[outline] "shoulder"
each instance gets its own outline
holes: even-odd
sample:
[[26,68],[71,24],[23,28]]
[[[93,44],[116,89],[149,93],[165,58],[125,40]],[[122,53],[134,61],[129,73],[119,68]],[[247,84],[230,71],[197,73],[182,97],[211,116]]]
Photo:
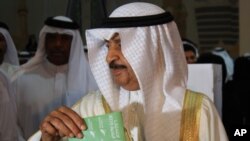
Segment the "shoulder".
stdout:
[[[191,90],[187,90],[187,93],[185,93],[189,95],[189,100],[191,97],[192,101],[195,100],[197,102],[198,99],[201,103],[201,112],[206,112],[204,113],[208,114],[212,112],[212,114],[215,110],[217,113],[217,111],[214,104],[210,98],[206,95],[202,93],[193,91]],[[187,98],[187,95],[186,96]]]
[[200,118],[200,131],[199,136],[200,134],[200,140],[203,140],[204,138],[207,140],[213,140],[228,141],[227,135],[223,124],[218,112],[213,102],[206,96],[204,96],[201,109]]
[[39,72],[43,70],[45,70],[43,66],[40,64],[36,65],[35,67],[28,69],[29,68],[25,68],[22,66],[18,66],[18,69],[17,67],[14,73],[13,74],[11,79],[13,81],[11,82],[16,81],[25,78],[31,76],[29,77],[39,76]]
[[82,104],[83,106],[83,104],[86,105],[93,105],[90,103],[96,102],[94,103],[98,102],[102,102],[99,100],[101,100],[101,96],[102,96],[100,92],[101,91],[92,91],[90,92],[83,97],[79,100],[78,100],[76,104],[74,104],[72,108],[74,109],[78,107],[78,106]]
[[102,99],[102,95],[100,91],[92,91],[79,100],[72,108],[75,111],[80,115],[83,117],[86,117],[98,115],[105,114],[105,111],[103,107]]
[[201,98],[200,101],[201,102],[200,113],[198,117],[200,118],[199,132],[199,136],[200,140],[217,140],[226,141],[228,140],[227,137],[225,130],[220,117],[214,104],[207,95],[206,95],[202,93],[191,91],[191,92],[193,96],[192,98],[198,99]]
[[13,74],[14,76],[14,73],[18,70],[19,66],[17,66],[7,63],[2,63],[2,65],[0,67],[2,70],[2,72],[3,70],[5,74],[6,72],[6,76],[7,74],[10,79]]
[[213,103],[209,97],[205,94],[200,92],[194,91],[187,89],[186,95],[187,94],[188,94],[196,98],[200,97],[201,99],[202,97],[202,103],[205,103],[203,102],[208,103]]
[[190,100],[190,98],[194,100],[198,100],[198,98],[201,102],[203,106],[204,103],[212,103],[212,102],[208,96],[200,92],[198,92],[187,89],[185,98],[188,99],[189,98]]
[[5,62],[4,63],[3,62],[1,66],[7,68],[14,69],[15,70],[19,68],[19,66],[10,64]]
[[217,110],[214,103],[208,96],[204,94],[199,92],[195,92],[190,90],[187,91],[190,93],[192,93],[190,94],[194,96],[188,96],[192,98],[191,100],[194,101],[196,100],[197,103],[197,99],[200,99],[201,107],[201,117],[203,117],[208,118],[212,116],[215,117],[220,118]]
[[[38,78],[43,78],[43,77],[48,76],[48,70],[43,66],[45,65],[41,63],[39,64],[38,64],[31,68],[23,68],[22,66],[20,67],[19,68],[15,73],[12,79],[14,81],[18,80],[18,81],[22,80],[23,81],[27,79],[27,80],[32,79],[32,80]],[[44,76],[42,77],[40,76]]]

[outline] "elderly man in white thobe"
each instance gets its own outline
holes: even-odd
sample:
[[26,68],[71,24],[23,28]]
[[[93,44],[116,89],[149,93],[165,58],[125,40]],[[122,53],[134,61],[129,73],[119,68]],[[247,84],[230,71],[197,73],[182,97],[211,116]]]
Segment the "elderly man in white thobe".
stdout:
[[19,62],[17,53],[15,45],[8,30],[9,30],[8,26],[5,23],[1,22],[0,23],[0,70],[2,70],[8,78],[9,79],[11,79],[11,77],[18,68],[19,66]]
[[98,28],[92,29],[86,31],[87,45],[89,52],[89,59],[91,68],[99,86],[100,90],[87,95],[71,109],[66,107],[59,108],[47,116],[41,124],[39,132],[29,139],[33,141],[42,139],[42,141],[59,140],[63,137],[74,137],[81,138],[84,136],[80,131],[87,128],[82,118],[98,115],[106,113],[108,106],[112,112],[118,111],[122,112],[122,116],[127,133],[127,139],[137,141],[199,141],[227,141],[227,136],[219,116],[212,102],[206,96],[186,89],[187,73],[187,67],[182,46],[182,42],[176,25],[170,13],[155,5],[141,2],[136,2],[121,6],[112,12],[109,18],[104,21],[102,26]]
[[46,20],[44,26],[40,32],[39,39],[38,48],[34,57],[30,59],[27,63],[21,66],[17,73],[12,77],[15,79],[14,84],[16,87],[16,99],[18,115],[18,119],[24,138],[26,139],[39,129],[39,124],[46,115],[55,109],[63,105],[70,106],[86,94],[87,92],[98,89],[97,85],[91,72],[86,57],[85,57],[83,45],[79,30],[79,25],[70,19],[70,18],[62,16],[58,16],[54,17],[51,17]]

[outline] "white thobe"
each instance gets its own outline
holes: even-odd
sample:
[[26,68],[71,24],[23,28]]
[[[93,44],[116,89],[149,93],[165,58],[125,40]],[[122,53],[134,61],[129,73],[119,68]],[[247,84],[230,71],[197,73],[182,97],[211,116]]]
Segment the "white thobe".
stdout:
[[[205,96],[203,99],[201,110],[201,114],[199,132],[199,141],[227,141],[228,139],[222,123],[220,118],[213,103]],[[140,109],[143,105],[142,100],[143,97],[138,92],[136,95],[130,95],[128,100],[129,104],[125,106],[130,108],[123,108],[125,109],[130,109],[126,112],[122,110],[125,126],[129,129],[134,141],[148,141],[143,134],[143,117],[145,115],[140,113],[144,110]],[[96,93],[91,93],[82,98],[78,103],[73,106],[73,110],[77,112],[82,118],[86,117],[98,115],[105,114],[105,111],[102,104],[102,97],[101,93],[97,91]],[[170,135],[168,136],[162,137],[162,141],[168,140],[169,141],[178,141],[180,132],[179,131],[180,127],[178,128],[168,127],[172,130],[170,134],[165,131],[157,131],[160,132],[166,132],[166,135]],[[39,141],[41,136],[41,132],[39,131],[28,140],[31,141]],[[180,125],[180,121],[177,123],[170,123]],[[181,117],[176,117],[174,118],[181,119]],[[167,123],[161,123],[164,124],[169,124]],[[130,93],[134,94],[134,92]]]
[[15,83],[17,87],[17,94],[16,99],[18,115],[18,121],[20,125],[23,135],[26,139],[39,129],[39,125],[46,115],[55,109],[63,105],[71,106],[79,99],[85,94],[67,91],[67,77],[68,65],[56,66],[52,64],[47,61],[45,61],[31,71],[26,73],[16,79]]
[[9,83],[3,79],[2,78],[2,74],[0,71],[0,140],[3,141],[17,141],[18,139],[17,125],[16,114],[16,108],[14,102],[13,95],[11,96],[12,93],[10,92],[9,87]]

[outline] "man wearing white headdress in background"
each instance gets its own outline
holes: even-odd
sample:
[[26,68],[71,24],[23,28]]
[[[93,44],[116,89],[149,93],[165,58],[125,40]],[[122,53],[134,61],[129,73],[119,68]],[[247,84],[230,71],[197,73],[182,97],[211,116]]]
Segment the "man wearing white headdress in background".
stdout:
[[87,128],[82,118],[103,114],[106,112],[105,100],[111,111],[118,111],[122,112],[123,121],[128,133],[134,141],[196,141],[200,140],[213,141],[223,141],[227,140],[227,136],[217,112],[212,102],[206,96],[190,91],[186,89],[187,73],[187,67],[182,46],[182,42],[176,25],[170,13],[155,5],[147,3],[137,2],[124,5],[113,11],[109,18],[104,21],[103,26],[95,29],[91,29],[86,31],[87,44],[89,55],[90,66],[99,86],[100,90],[87,95],[71,109],[66,107],[59,108],[48,115],[41,124],[39,132],[30,138],[31,141],[40,140],[40,135],[42,141],[58,140],[62,137],[75,137],[80,138],[84,136],[80,131]]
[[44,117],[53,110],[63,105],[70,106],[87,93],[87,92],[98,89],[97,85],[91,72],[88,63],[84,54],[84,50],[78,24],[71,20],[70,18],[62,16],[57,16],[55,17],[51,17],[46,20],[44,26],[40,32],[39,39],[38,48],[34,57],[29,60],[26,64],[22,65],[14,77],[14,83],[16,86],[16,97],[18,116],[18,120],[25,139],[26,139],[39,129],[39,124]]
[[14,72],[18,69],[19,66],[19,62],[15,45],[10,34],[8,30],[9,30],[8,26],[4,23],[0,21],[0,69],[7,75],[8,79],[10,79]]
[[196,63],[197,59],[198,59],[199,55],[198,51],[197,46],[195,43],[190,40],[184,38],[182,39],[183,47],[187,63],[190,64]]
[[222,58],[224,61],[226,66],[226,70],[227,74],[225,82],[229,82],[227,81],[232,80],[233,75],[234,71],[234,62],[233,58],[229,55],[228,51],[221,47],[216,47],[213,51],[212,49],[212,54],[218,55],[218,56],[222,57]]

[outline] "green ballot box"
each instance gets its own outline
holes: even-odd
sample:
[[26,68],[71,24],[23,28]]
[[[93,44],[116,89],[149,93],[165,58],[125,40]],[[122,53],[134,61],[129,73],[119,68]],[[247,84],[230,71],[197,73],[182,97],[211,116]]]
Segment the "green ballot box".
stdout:
[[87,130],[83,131],[84,137],[83,139],[71,138],[69,138],[69,141],[126,141],[124,130],[123,122],[121,112],[112,112],[112,113],[90,117],[84,118],[85,121],[87,125]]

